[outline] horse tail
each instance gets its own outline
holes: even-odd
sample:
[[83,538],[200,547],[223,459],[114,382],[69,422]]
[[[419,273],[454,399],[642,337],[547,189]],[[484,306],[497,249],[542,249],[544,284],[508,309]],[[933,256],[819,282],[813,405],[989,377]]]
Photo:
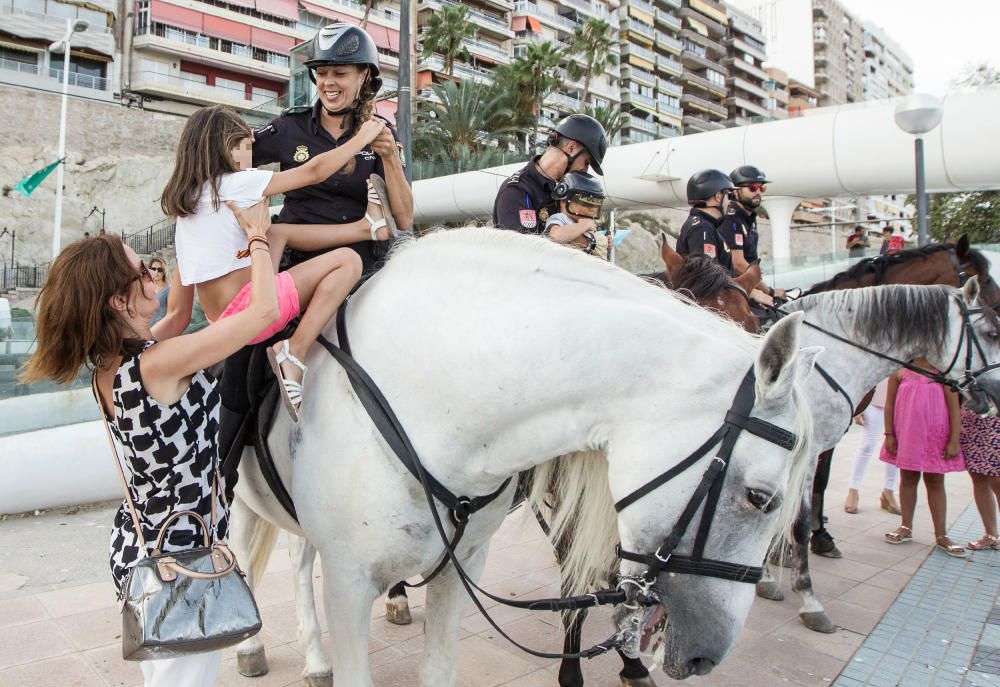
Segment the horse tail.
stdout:
[[265,571],[268,562],[275,545],[279,531],[277,527],[262,517],[257,517],[250,539],[249,552],[249,562],[251,573],[251,587],[256,589]]
[[[616,514],[608,480],[608,464],[605,455],[599,451],[586,451],[563,456],[535,467],[528,498],[529,504],[547,515],[550,526],[549,538],[559,553],[563,592],[572,595],[581,594],[607,584],[613,575],[616,561],[614,551],[619,539]],[[575,536],[583,532],[587,536]]]

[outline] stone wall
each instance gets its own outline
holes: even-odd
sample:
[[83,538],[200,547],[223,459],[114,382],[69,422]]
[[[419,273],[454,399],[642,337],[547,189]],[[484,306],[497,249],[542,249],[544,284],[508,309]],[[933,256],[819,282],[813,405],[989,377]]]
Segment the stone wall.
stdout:
[[[105,225],[107,232],[131,232],[162,219],[158,200],[172,168],[176,143],[186,118],[128,108],[119,105],[70,97],[68,101],[61,240],[62,246],[83,236],[84,230],[95,234],[102,226],[99,212],[84,219],[94,206],[105,211]],[[15,260],[22,265],[50,260],[54,217],[56,172],[47,177],[28,199],[13,189],[19,180],[56,160],[61,99],[58,95],[0,86],[0,121],[6,122],[6,137],[0,162],[0,226],[16,230]],[[7,235],[0,239],[0,263],[9,264],[11,247]]]

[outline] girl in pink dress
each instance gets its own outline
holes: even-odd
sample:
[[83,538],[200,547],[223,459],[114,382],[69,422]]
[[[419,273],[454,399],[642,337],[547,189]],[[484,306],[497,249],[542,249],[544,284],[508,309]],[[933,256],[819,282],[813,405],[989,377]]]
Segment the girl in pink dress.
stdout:
[[[952,556],[965,556],[964,548],[953,543],[946,535],[946,495],[944,487],[944,473],[966,470],[959,443],[961,425],[959,399],[955,392],[907,369],[902,369],[890,377],[885,406],[885,440],[880,457],[882,461],[896,465],[900,470],[899,497],[902,523],[896,530],[885,534],[887,543],[896,544],[912,541],[912,526],[917,497],[917,488],[922,477],[924,481],[937,547]],[[925,359],[915,359],[913,365],[932,371],[932,367]]]

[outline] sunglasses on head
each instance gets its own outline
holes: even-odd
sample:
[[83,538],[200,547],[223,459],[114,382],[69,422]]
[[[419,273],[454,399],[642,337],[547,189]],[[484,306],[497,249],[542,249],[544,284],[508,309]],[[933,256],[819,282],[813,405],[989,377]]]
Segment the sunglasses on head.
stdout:
[[760,192],[763,193],[766,189],[766,184],[762,184],[752,183],[742,187],[748,189],[752,193],[756,193]]

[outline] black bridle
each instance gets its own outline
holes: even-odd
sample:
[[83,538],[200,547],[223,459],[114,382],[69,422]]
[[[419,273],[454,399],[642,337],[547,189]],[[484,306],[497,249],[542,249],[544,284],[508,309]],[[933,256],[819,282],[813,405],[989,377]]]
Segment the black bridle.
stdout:
[[[492,493],[477,497],[456,497],[425,469],[401,424],[376,384],[351,355],[346,325],[346,309],[347,300],[337,313],[338,346],[321,335],[317,340],[344,369],[353,388],[377,429],[399,460],[420,481],[444,549],[444,555],[431,573],[415,586],[424,586],[451,563],[468,595],[481,614],[498,633],[519,649],[540,658],[565,659],[592,658],[614,649],[625,641],[619,633],[593,647],[574,654],[541,652],[522,645],[507,634],[489,614],[477,594],[504,605],[527,610],[572,611],[612,604],[625,604],[634,609],[659,605],[661,599],[650,588],[661,571],[713,577],[738,582],[756,583],[761,577],[763,568],[703,558],[703,551],[720,497],[735,442],[742,432],[746,431],[788,450],[794,447],[797,435],[751,415],[755,399],[755,379],[752,367],[746,374],[721,427],[696,451],[669,470],[640,487],[615,504],[619,512],[669,481],[707,455],[714,446],[722,444],[705,472],[699,485],[670,534],[652,554],[644,555],[616,549],[622,559],[646,563],[647,570],[639,577],[623,576],[616,587],[576,596],[555,598],[515,600],[495,595],[481,588],[464,569],[456,552],[470,516],[498,498],[510,483],[509,477]],[[678,555],[673,552],[704,502],[704,508],[691,557]],[[448,537],[437,504],[445,505],[455,529],[454,536]]]

